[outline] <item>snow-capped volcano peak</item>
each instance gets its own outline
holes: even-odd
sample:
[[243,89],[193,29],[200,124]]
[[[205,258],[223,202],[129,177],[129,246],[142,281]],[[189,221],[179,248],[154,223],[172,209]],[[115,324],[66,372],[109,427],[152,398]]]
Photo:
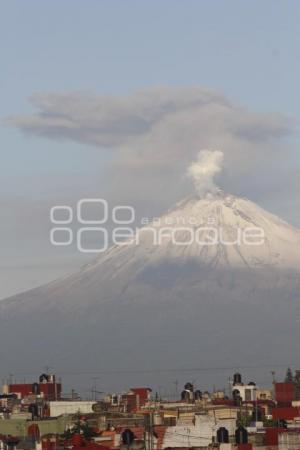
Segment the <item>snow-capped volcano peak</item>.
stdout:
[[142,270],[145,266],[159,264],[163,262],[185,262],[193,260],[202,266],[216,267],[240,267],[255,268],[266,267],[295,268],[299,266],[300,260],[299,248],[300,244],[300,232],[277,217],[267,212],[249,200],[236,197],[219,190],[213,194],[207,193],[204,198],[196,196],[181,201],[159,218],[137,230],[134,237],[121,246],[115,246],[97,260],[96,265],[103,264],[115,267],[114,260],[118,261],[118,266],[122,265],[121,271]]

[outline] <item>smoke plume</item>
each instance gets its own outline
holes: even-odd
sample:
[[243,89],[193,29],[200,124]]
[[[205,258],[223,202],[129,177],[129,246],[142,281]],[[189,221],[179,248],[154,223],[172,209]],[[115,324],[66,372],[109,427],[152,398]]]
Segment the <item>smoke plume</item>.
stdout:
[[208,192],[212,193],[216,192],[217,187],[214,182],[215,177],[222,169],[224,156],[223,152],[219,151],[207,150],[201,150],[198,155],[197,161],[192,163],[188,168],[188,176],[192,179],[197,192],[200,196],[204,196]]

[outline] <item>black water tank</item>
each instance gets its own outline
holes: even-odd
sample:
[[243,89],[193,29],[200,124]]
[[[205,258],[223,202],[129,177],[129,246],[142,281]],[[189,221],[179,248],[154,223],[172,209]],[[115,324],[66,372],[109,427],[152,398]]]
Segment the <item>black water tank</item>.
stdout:
[[202,392],[200,390],[196,390],[194,394],[195,401],[196,400],[201,400],[202,398]]
[[217,439],[218,443],[229,443],[229,434],[228,430],[224,427],[220,427],[217,431]]
[[193,391],[194,387],[192,383],[189,382],[185,384],[184,389],[186,390]]
[[190,392],[186,390],[185,390],[181,392],[181,400],[185,401],[189,401],[190,399]]
[[125,429],[121,435],[121,438],[124,445],[131,445],[135,437],[133,432],[129,429]]
[[40,383],[49,382],[49,375],[44,373],[40,375],[39,380]]
[[247,444],[248,442],[248,433],[246,429],[244,427],[240,426],[235,432],[235,438],[236,444]]
[[38,383],[33,383],[32,386],[32,392],[34,395],[38,395],[40,394],[40,390],[39,385]]
[[233,376],[233,384],[242,384],[242,377],[240,373],[235,373]]

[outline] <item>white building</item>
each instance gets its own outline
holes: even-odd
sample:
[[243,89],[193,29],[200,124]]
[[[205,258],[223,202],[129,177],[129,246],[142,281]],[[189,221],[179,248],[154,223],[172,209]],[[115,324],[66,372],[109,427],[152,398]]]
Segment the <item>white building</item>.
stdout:
[[94,413],[92,408],[96,401],[49,401],[50,411],[50,417],[57,417],[61,415],[70,414],[82,413],[83,414]]
[[217,431],[220,427],[226,427],[230,435],[232,435],[236,428],[236,422],[235,418],[229,419],[217,420],[209,415],[195,414],[194,424],[190,425],[186,423],[181,423],[179,420],[176,426],[168,427],[165,434],[163,442],[163,448],[170,447],[206,447],[216,439]]
[[234,384],[232,387],[232,392],[238,391],[240,397],[242,401],[256,401],[257,399],[256,393],[257,391],[257,386],[253,384],[244,385],[242,384]]

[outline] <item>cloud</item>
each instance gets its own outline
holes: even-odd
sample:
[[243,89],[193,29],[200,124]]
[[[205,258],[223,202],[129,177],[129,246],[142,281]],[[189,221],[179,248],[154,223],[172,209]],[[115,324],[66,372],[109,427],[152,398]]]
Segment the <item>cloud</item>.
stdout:
[[190,188],[185,176],[187,168],[202,148],[219,148],[224,154],[224,174],[223,179],[227,189],[236,188],[242,179],[247,194],[247,173],[256,167],[255,176],[259,178],[268,176],[266,169],[274,154],[279,155],[285,138],[293,132],[294,125],[292,121],[278,114],[258,114],[230,102],[223,94],[200,87],[158,87],[141,90],[129,96],[119,97],[78,92],[33,94],[31,101],[38,111],[32,114],[7,118],[6,123],[28,133],[56,140],[71,140],[114,152],[113,162],[107,177],[111,191],[122,198],[157,201],[163,191],[165,201],[170,202],[186,193]]
[[100,146],[114,147],[130,143],[141,136],[145,136],[158,124],[162,122],[165,118],[186,110],[201,108],[213,102],[220,104],[227,101],[222,96],[205,89],[195,88],[176,89],[172,88],[156,88],[138,92],[128,97],[101,96],[87,93],[74,92],[57,94],[53,93],[32,95],[30,102],[39,110],[36,114],[25,116],[18,116],[7,119],[8,124],[19,127],[23,131],[56,139],[69,139]]
[[[140,91],[128,97],[119,97],[95,95],[80,92],[60,93],[44,93],[34,94],[31,98],[31,103],[38,109],[36,114],[11,117],[6,120],[9,125],[16,126],[25,132],[54,139],[68,139],[90,144],[101,147],[119,147],[155,135],[161,135],[164,131],[168,132],[173,127],[179,126],[181,131],[186,130],[182,137],[190,145],[193,138],[197,138],[197,129],[203,131],[204,125],[207,136],[219,133],[226,133],[251,142],[268,140],[280,136],[288,134],[291,130],[291,125],[289,121],[280,115],[272,115],[252,114],[246,110],[231,104],[222,94],[206,89],[197,87],[183,88],[174,88],[162,87]],[[165,138],[173,138],[170,134]]]

